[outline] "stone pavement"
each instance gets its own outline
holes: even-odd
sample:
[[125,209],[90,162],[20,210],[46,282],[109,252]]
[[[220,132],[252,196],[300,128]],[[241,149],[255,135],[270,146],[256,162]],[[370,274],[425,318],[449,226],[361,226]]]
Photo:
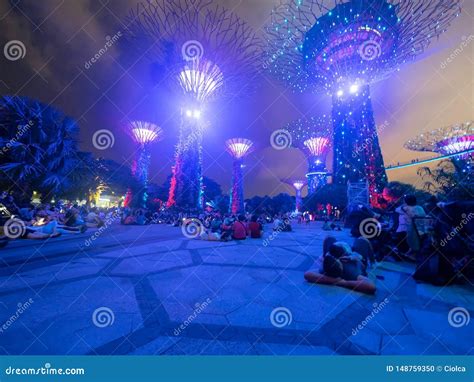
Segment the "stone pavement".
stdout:
[[[87,247],[86,242],[95,231],[38,242],[24,240],[12,242],[0,253],[0,354],[189,354],[252,355],[408,354],[473,354],[474,323],[469,323],[474,297],[473,285],[442,288],[416,283],[410,276],[414,266],[404,263],[382,263],[372,272],[378,289],[374,297],[332,286],[310,285],[304,281],[303,274],[321,254],[322,241],[325,234],[317,223],[309,226],[296,226],[293,233],[279,233],[266,247],[261,239],[222,243],[186,239],[179,228],[161,225],[124,227],[118,225],[107,228]],[[351,241],[346,231],[333,233],[338,237]]]

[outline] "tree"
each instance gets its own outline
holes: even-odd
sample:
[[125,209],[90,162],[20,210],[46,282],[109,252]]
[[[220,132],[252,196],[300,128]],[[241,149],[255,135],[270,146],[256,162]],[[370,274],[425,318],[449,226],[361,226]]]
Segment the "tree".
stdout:
[[22,200],[29,201],[34,190],[40,191],[46,199],[50,199],[66,190],[71,184],[69,175],[77,165],[76,146],[76,137],[78,130],[77,122],[60,111],[50,106],[25,97],[5,96],[0,99],[0,170],[2,177],[2,185],[17,193]]
[[472,158],[469,158],[459,163],[448,159],[440,161],[434,170],[427,167],[422,167],[417,172],[420,177],[424,180],[424,189],[432,193],[437,193],[443,198],[451,200],[472,200],[474,193],[474,183],[472,179]]
[[314,193],[304,198],[303,204],[305,209],[311,211],[318,211],[318,205],[326,206],[325,205],[329,204],[334,207],[336,207],[341,211],[345,209],[347,205],[347,186],[339,184],[326,184],[320,188]]

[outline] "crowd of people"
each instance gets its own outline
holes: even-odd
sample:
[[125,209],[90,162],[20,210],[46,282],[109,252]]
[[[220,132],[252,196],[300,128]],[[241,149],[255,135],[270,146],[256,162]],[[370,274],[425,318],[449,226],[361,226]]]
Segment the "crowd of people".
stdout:
[[[433,197],[422,207],[413,195],[408,195],[389,213],[377,212],[364,205],[356,206],[347,212],[344,221],[325,219],[321,228],[325,231],[341,231],[343,225],[349,227],[354,240],[353,245],[338,240],[330,233],[323,242],[323,252],[310,271],[306,272],[305,279],[310,282],[337,285],[366,293],[375,293],[375,284],[368,277],[368,270],[381,261],[410,261],[417,264],[414,276],[417,280],[443,285],[460,282],[469,274],[474,252],[474,202],[440,203]],[[12,219],[21,226],[20,234],[13,238],[42,240],[65,235],[80,234],[89,229],[107,227],[111,224],[133,225],[164,224],[182,228],[190,222],[199,222],[198,233],[192,237],[202,240],[218,241],[262,239],[267,231],[264,244],[277,233],[293,231],[292,224],[309,224],[312,219],[310,213],[252,214],[236,215],[210,211],[193,214],[174,212],[169,210],[155,211],[118,207],[103,209],[72,204],[17,205],[11,195],[3,193],[0,198],[1,227],[5,230]],[[0,247],[5,246],[12,236],[0,231]],[[364,232],[367,221],[373,225],[371,233]]]

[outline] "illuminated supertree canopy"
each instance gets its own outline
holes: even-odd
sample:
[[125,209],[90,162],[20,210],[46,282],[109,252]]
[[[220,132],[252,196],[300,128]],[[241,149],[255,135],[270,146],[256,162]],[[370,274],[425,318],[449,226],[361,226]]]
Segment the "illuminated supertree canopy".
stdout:
[[449,158],[456,171],[461,176],[455,181],[459,185],[463,184],[463,189],[472,194],[472,188],[474,184],[474,122],[473,120],[440,128],[427,132],[421,134],[405,143],[404,147],[410,150],[425,152],[434,152],[440,154],[440,157],[445,157]]
[[232,187],[230,195],[230,202],[229,209],[231,213],[236,214],[244,211],[243,175],[242,170],[243,158],[252,150],[253,142],[248,139],[242,138],[232,138],[225,142],[227,150],[234,160],[233,164],[232,183]]
[[251,80],[256,76],[261,65],[261,42],[251,27],[234,13],[207,0],[147,0],[139,3],[130,13],[128,19],[128,35],[132,42],[154,62],[159,64],[163,71],[163,75],[179,85],[185,94],[201,102],[207,101],[220,91],[233,96],[240,95],[246,96],[255,86],[255,81]]
[[147,55],[158,68],[165,82],[174,85],[182,97],[181,113],[182,117],[168,201],[166,205],[187,209],[203,209],[202,162],[202,129],[205,117],[204,113],[206,104],[218,96],[246,96],[257,87],[255,79],[261,66],[261,43],[252,29],[234,13],[207,0],[147,0],[139,3],[130,13],[128,19],[128,36],[133,46],[138,48],[141,53]]
[[130,123],[129,127],[131,135],[137,143],[144,145],[156,142],[162,139],[163,135],[163,131],[160,127],[155,124],[149,122],[141,121],[134,121]]
[[303,204],[302,201],[302,190],[307,183],[307,181],[302,179],[282,179],[282,183],[283,182],[292,186],[295,190],[295,201],[296,199],[295,207],[295,211],[302,211]]
[[153,123],[144,121],[133,121],[126,125],[126,130],[132,138],[139,146],[132,167],[132,172],[136,180],[136,185],[130,188],[124,203],[127,206],[145,208],[148,197],[147,193],[148,181],[148,175],[151,158],[151,154],[149,148],[150,145],[161,140],[163,137],[163,130],[157,125]]
[[[367,180],[371,197],[381,192],[387,179],[374,119],[369,85],[382,78],[425,51],[431,41],[445,31],[451,22],[460,12],[460,0],[290,0],[273,9],[271,22],[267,29],[268,35],[268,47],[265,63],[270,72],[293,88],[299,91],[325,89],[333,98],[332,120],[334,137],[333,182],[345,185],[349,181]],[[365,149],[354,152],[355,146]]]
[[329,127],[330,121],[326,116],[318,117],[302,118],[289,123],[284,127],[290,133],[292,140],[292,144],[304,152],[308,161],[308,171],[307,175],[308,183],[308,190],[310,194],[316,191],[317,188],[325,184],[328,173],[326,166],[326,158],[331,146],[331,131]]
[[422,151],[435,152],[444,155],[462,153],[467,151],[474,150],[474,121],[467,121],[467,122],[453,125],[441,128],[425,133],[421,134],[413,139],[405,143],[405,148],[415,151]]
[[250,151],[253,145],[253,142],[247,139],[241,138],[234,138],[226,141],[226,147],[228,152],[236,159],[240,159],[246,156]]
[[[270,47],[267,51],[266,64],[273,73],[299,90],[326,88],[331,94],[340,90],[348,90],[355,83],[368,84],[384,77],[404,64],[413,60],[428,47],[432,39],[437,37],[447,29],[453,19],[460,11],[460,0],[453,0],[292,0],[273,9],[271,23],[267,29]],[[347,89],[343,85],[350,85]]]

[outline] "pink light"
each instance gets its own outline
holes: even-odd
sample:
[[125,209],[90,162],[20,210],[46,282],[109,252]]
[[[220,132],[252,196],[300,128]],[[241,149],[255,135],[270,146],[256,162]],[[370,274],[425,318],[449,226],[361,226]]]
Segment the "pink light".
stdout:
[[445,154],[453,154],[461,152],[472,149],[474,149],[474,135],[469,136],[465,136],[452,138],[439,142],[438,146],[439,146],[440,150]]
[[250,151],[253,145],[253,142],[247,139],[241,138],[233,138],[226,141],[226,143],[227,151],[236,159],[240,159],[247,155]]
[[329,139],[324,137],[314,137],[304,141],[304,145],[306,146],[309,151],[311,155],[318,156],[322,155],[323,154],[327,151],[329,144]]
[[130,125],[131,134],[137,143],[144,144],[152,143],[161,140],[163,136],[163,130],[158,126],[152,123],[143,121],[132,121]]

